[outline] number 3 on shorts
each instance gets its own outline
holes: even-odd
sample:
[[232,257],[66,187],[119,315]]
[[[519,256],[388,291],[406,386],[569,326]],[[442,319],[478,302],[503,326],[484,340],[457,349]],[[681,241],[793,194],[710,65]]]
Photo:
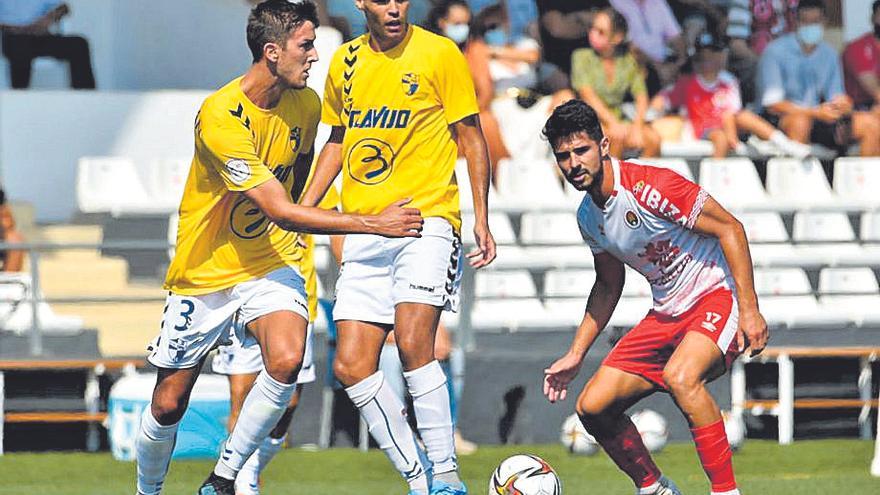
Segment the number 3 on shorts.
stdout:
[[[192,319],[191,316],[195,309],[195,305],[192,300],[185,299],[181,299],[180,304],[182,307],[180,314],[178,316],[180,323],[173,326],[173,329],[177,331],[186,331],[192,323]],[[163,313],[167,313],[168,305],[166,305]]]

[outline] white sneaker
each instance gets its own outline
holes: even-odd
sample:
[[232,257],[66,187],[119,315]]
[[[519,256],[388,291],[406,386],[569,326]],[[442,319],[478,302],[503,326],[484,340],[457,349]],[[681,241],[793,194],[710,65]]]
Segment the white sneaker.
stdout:
[[812,154],[812,150],[811,146],[792,140],[779,142],[777,145],[780,150],[784,155],[799,159],[803,159],[808,157]]

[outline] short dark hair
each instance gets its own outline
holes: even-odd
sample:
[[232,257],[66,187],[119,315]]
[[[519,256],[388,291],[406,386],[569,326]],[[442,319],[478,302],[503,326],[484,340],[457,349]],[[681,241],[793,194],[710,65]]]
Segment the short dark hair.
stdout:
[[266,0],[253,8],[248,18],[247,31],[247,42],[253,58],[254,63],[262,59],[265,43],[275,43],[284,46],[291,32],[307,21],[312,22],[316,27],[319,25],[316,6],[311,0],[301,0],[293,3],[287,0]]
[[803,10],[812,9],[820,9],[824,16],[826,13],[826,8],[824,0],[800,0],[797,6],[796,11],[799,15]]
[[542,131],[543,135],[553,147],[562,139],[584,131],[590,138],[598,143],[603,139],[604,135],[598,116],[593,108],[584,102],[576,99],[567,102],[557,107],[548,119]]
[[878,11],[879,9],[880,11],[880,0],[876,0],[873,2],[872,9],[872,15],[876,15]]
[[465,8],[470,12],[470,7],[466,1],[467,0],[443,0],[435,3],[431,10],[429,12],[425,22],[425,27],[436,34],[443,34],[439,26],[439,21],[449,15],[449,13],[453,7],[458,6]]

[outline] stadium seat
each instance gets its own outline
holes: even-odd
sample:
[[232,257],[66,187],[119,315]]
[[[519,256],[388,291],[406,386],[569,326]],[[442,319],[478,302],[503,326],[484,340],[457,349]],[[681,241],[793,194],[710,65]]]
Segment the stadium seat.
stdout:
[[175,211],[179,206],[190,169],[192,160],[188,157],[159,159],[152,161],[148,169],[147,192],[155,205],[167,207],[169,211]]
[[833,188],[837,195],[844,198],[860,201],[873,206],[880,205],[880,196],[878,192],[880,188],[880,158],[846,157],[836,158],[834,163]]
[[663,141],[661,144],[661,155],[664,157],[675,157],[698,158],[711,156],[713,152],[713,146],[711,142],[706,140],[683,140],[675,142]]
[[812,294],[812,288],[806,273],[802,268],[763,268],[761,269],[756,269],[754,273],[754,279],[755,289],[758,295],[762,296],[795,295],[801,295]]
[[475,295],[478,299],[483,298],[499,299],[510,298],[532,298],[537,297],[537,292],[535,284],[530,273],[526,270],[509,270],[505,271],[482,271],[475,274]]
[[167,232],[167,240],[169,244],[168,254],[169,260],[173,260],[176,250],[177,236],[179,224],[179,213],[175,210],[169,217]]
[[[790,327],[795,327],[801,325],[807,326],[820,323],[818,302],[813,295],[781,295],[777,296],[767,296],[759,297],[760,311],[769,325],[774,326],[784,325]],[[839,320],[834,316],[830,316],[829,321]]]
[[[33,287],[31,275],[27,273],[0,273],[0,329],[22,334],[30,332],[33,322],[33,303],[28,299],[32,297]],[[47,302],[37,302],[37,320],[42,331],[58,333],[77,332],[83,328],[83,321],[81,317],[56,315]],[[43,294],[38,292],[37,297],[42,298]]]
[[559,326],[564,326],[577,327],[583,319],[587,301],[586,295],[579,297],[571,297],[554,299],[550,299],[545,302],[545,307],[547,315]]
[[727,209],[737,209],[745,207],[767,205],[769,199],[753,163],[747,158],[710,159],[701,160],[699,174],[699,183],[717,201]]
[[587,269],[579,269],[577,270],[548,270],[544,276],[544,296],[550,298],[568,297],[580,299],[582,305],[585,303],[595,281],[596,275],[595,271]]
[[323,95],[324,85],[329,68],[332,55],[343,42],[343,36],[339,31],[332,27],[322,25],[315,29],[315,47],[319,54],[319,58],[317,62],[313,62],[309,70],[309,77],[306,84],[311,88],[316,91],[318,95]]
[[78,162],[76,193],[79,210],[84,213],[111,213],[115,215],[128,212],[148,212],[153,213],[168,212],[168,208],[162,205],[157,206],[151,200],[132,160],[126,157],[81,157]]
[[[466,160],[460,157],[456,162],[455,171],[456,180],[459,187],[459,195],[460,207],[463,211],[468,212],[473,211],[473,201],[472,192]],[[488,201],[491,207],[497,206],[499,202],[498,196],[495,188],[490,185],[488,193]]]
[[555,164],[547,160],[504,159],[498,163],[497,181],[499,200],[506,208],[518,208],[526,211],[537,208],[562,208],[568,205],[561,181],[557,174]]
[[880,288],[876,277],[872,269],[867,267],[857,267],[853,268],[825,268],[820,271],[819,278],[819,293],[824,295],[829,294],[869,294],[876,295],[880,294]]
[[622,292],[622,297],[646,298],[650,301],[652,298],[652,292],[651,285],[644,276],[628,266],[625,269],[625,280]]
[[638,163],[666,168],[668,168],[676,172],[683,177],[694,182],[694,176],[692,171],[686,160],[682,158],[658,157],[648,157],[646,158],[640,158],[631,161]]
[[513,331],[522,328],[545,328],[551,325],[548,313],[539,300],[535,298],[507,300],[479,300],[474,303],[471,320],[473,328],[479,330],[495,330],[506,329]]
[[797,242],[847,242],[855,240],[855,234],[846,214],[837,212],[818,213],[812,212],[798,212],[794,214],[793,233],[793,239]]
[[521,224],[521,242],[527,245],[582,245],[584,242],[579,230],[576,215],[572,213],[549,213],[527,212],[522,215]]
[[750,212],[737,215],[737,217],[744,227],[748,239],[750,243],[776,243],[789,242],[790,239],[780,214],[772,212]]
[[508,269],[525,268],[537,270],[544,270],[552,268],[592,268],[595,260],[586,245],[572,246],[546,246],[538,247],[498,246],[496,261],[487,268],[491,270],[498,269]]
[[[508,215],[500,212],[489,212],[488,217],[489,225],[496,244],[501,245],[513,245],[517,243],[517,239],[512,224]],[[475,219],[473,213],[465,212],[462,216],[461,236],[464,243],[468,245],[474,245],[474,240],[473,232]]]
[[546,141],[540,138],[543,126],[551,110],[550,105],[551,97],[541,97],[530,108],[524,108],[518,104],[516,98],[508,97],[498,97],[491,102],[491,110],[498,122],[500,132],[504,143],[511,156],[529,162],[537,160],[547,161],[552,160],[550,146]]
[[876,276],[870,267],[856,267],[854,268],[825,268],[820,271],[819,278],[819,298],[820,312],[827,317],[835,316],[842,321],[847,321],[858,326],[880,324],[880,290]]
[[814,159],[801,160],[789,158],[773,158],[768,161],[767,168],[767,190],[772,200],[789,204],[815,205],[819,203],[830,203],[836,200],[820,162]]
[[876,212],[866,212],[862,214],[860,221],[860,238],[863,242],[880,243],[880,213]]

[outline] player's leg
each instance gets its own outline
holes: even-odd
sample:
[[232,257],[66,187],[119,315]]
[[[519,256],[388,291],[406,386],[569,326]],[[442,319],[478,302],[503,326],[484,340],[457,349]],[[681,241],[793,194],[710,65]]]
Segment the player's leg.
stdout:
[[690,426],[699,458],[712,486],[712,495],[721,494],[729,495],[738,494],[732,463],[732,453],[725,431],[720,409],[705,385],[721,375],[726,371],[724,357],[717,344],[708,336],[702,333],[693,331],[687,333],[669,360],[663,372],[663,379],[679,409],[683,412]]
[[639,433],[625,411],[641,399],[653,393],[657,389],[653,383],[641,376],[609,366],[602,365],[589,381],[580,395],[576,405],[577,412],[586,430],[592,435],[618,467],[631,478],[640,494],[675,493],[673,484],[662,476],[661,471],[654,462]]
[[811,149],[808,145],[792,140],[781,131],[777,129],[769,122],[760,116],[748,110],[741,110],[735,114],[735,122],[738,129],[753,134],[759,138],[764,140],[768,140],[777,146],[781,151],[787,155],[802,159],[811,153]]
[[230,387],[230,413],[227,424],[227,429],[231,432],[234,428],[236,424],[242,407],[244,402],[245,398],[252,388],[259,373],[244,373],[242,374],[229,374],[228,379]]
[[726,157],[730,148],[729,142],[723,130],[719,128],[718,129],[714,129],[709,132],[707,137],[713,146],[713,158],[722,158]]

